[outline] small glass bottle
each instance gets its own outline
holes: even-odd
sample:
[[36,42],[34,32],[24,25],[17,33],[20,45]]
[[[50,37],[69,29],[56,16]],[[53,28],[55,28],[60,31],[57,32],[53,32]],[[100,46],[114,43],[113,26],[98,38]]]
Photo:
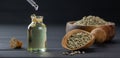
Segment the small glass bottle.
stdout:
[[46,50],[46,42],[47,38],[46,35],[47,29],[46,31],[46,26],[43,22],[43,16],[37,16],[34,14],[32,15],[31,16],[32,22],[31,23],[28,27],[27,35],[28,41],[28,45],[27,50],[30,52],[34,52],[32,53],[36,52],[34,53],[39,52],[45,52]]

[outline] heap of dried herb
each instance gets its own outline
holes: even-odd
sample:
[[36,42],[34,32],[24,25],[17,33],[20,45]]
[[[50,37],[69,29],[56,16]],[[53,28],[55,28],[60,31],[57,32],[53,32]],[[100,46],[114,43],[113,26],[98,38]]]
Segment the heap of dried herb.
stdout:
[[87,33],[83,32],[79,32],[79,33],[72,34],[70,38],[69,36],[69,39],[67,41],[67,47],[71,49],[73,49],[78,48],[87,44],[91,38],[92,36]]
[[77,21],[73,24],[78,25],[88,26],[91,25],[105,25],[107,22],[101,18],[97,16],[93,16],[89,15],[90,16],[85,16],[80,20]]

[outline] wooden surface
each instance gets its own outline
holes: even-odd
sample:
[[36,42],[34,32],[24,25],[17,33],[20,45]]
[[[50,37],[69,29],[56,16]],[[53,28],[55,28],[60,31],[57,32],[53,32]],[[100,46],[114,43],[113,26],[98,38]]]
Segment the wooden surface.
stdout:
[[[116,36],[114,38],[111,42],[100,45],[95,45],[95,44],[90,48],[86,50],[85,49],[86,53],[84,54],[78,54],[73,56],[67,55],[62,55],[62,52],[67,51],[67,49],[66,51],[63,47],[62,49],[61,42],[63,35],[64,37],[65,31],[65,26],[52,26],[54,25],[47,26],[47,51],[43,53],[36,54],[30,53],[26,51],[27,45],[27,25],[0,25],[0,57],[80,57],[78,58],[83,57],[95,57],[99,58],[97,57],[101,58],[108,57],[106,58],[111,57],[120,57],[120,36],[119,38],[120,34],[120,29],[118,26],[116,32]],[[20,40],[22,40],[24,44],[22,49],[11,49],[9,46],[9,41],[12,36],[13,38],[13,36],[19,39]]]

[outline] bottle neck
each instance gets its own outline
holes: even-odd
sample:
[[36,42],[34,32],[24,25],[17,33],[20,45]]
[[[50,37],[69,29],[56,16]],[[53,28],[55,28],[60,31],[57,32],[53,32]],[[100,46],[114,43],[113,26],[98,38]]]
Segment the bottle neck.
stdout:
[[43,16],[39,16],[33,15],[31,16],[32,22],[37,23],[43,23]]
[[32,22],[35,23],[43,23],[43,19],[32,19]]

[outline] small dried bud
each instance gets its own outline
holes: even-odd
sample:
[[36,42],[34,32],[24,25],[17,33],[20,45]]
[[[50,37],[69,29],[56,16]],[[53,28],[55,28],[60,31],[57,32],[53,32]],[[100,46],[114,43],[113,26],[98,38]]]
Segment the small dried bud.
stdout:
[[82,51],[82,54],[85,54],[85,51]]
[[68,53],[70,52],[64,52],[61,54],[66,55],[70,54]]
[[73,52],[68,55],[72,56],[76,54],[75,53]]
[[21,43],[23,42],[19,40],[14,37],[13,36],[9,42],[10,43],[10,47],[15,49],[16,48],[21,48],[23,43]]
[[78,51],[76,52],[79,54],[82,52]]

